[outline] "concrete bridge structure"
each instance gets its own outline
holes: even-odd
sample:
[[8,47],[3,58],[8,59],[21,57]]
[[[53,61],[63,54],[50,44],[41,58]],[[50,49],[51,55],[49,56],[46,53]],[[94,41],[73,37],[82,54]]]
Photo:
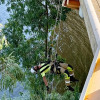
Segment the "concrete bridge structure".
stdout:
[[100,0],[80,0],[80,6],[82,10],[83,15],[85,22],[89,38],[93,54],[94,54],[94,57],[89,71],[85,84],[83,88],[83,90],[80,97],[80,100],[100,100]]

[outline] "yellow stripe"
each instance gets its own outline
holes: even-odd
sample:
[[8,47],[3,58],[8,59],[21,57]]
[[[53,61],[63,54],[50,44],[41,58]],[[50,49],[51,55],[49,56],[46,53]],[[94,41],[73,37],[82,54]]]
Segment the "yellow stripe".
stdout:
[[67,68],[68,72],[69,72],[73,71],[71,67],[68,66]]
[[65,79],[67,79],[67,80],[71,78],[69,77],[68,76],[65,72],[64,75]]
[[[48,66],[50,65],[48,63],[47,65],[40,69],[40,72]],[[45,65],[43,64],[45,63],[41,64],[41,66]]]
[[[40,69],[40,73],[43,69],[44,71],[41,73],[42,77],[46,75],[44,74],[50,71],[50,65],[48,63],[47,65]],[[49,66],[45,71],[44,69],[48,66]],[[45,63],[42,63],[44,64],[41,64],[42,67]]]

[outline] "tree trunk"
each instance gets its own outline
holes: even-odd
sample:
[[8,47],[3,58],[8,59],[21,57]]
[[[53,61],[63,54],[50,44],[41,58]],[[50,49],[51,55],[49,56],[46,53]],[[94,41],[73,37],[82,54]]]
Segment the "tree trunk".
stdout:
[[45,57],[47,60],[48,52],[48,41],[46,36],[45,43]]
[[46,33],[45,46],[45,58],[47,58],[48,54],[48,9],[47,5],[48,7],[47,0],[46,1],[46,19],[47,17],[46,21],[47,20]]

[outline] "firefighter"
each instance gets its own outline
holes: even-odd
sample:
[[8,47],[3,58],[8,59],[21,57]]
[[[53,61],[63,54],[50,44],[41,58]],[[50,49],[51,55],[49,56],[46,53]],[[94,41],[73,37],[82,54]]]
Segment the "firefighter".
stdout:
[[61,62],[52,62],[48,61],[47,63],[43,63],[39,65],[35,66],[31,68],[31,73],[36,73],[38,70],[40,72],[43,78],[43,80],[47,89],[48,92],[49,90],[48,83],[46,78],[45,75],[46,73],[50,72],[58,74],[64,74],[65,81],[65,85],[66,85],[68,90],[73,91],[75,90],[71,87],[70,81],[71,82],[75,82],[79,80],[75,79],[74,74],[73,67],[71,65]]

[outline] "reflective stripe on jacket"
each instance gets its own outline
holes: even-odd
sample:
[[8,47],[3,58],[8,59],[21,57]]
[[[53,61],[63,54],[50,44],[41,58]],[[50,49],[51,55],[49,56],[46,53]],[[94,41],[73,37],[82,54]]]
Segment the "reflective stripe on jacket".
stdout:
[[43,67],[40,68],[40,72],[43,78],[45,75],[45,73],[49,72],[51,68],[52,67],[48,64],[44,65],[46,64],[44,63],[40,65]]

